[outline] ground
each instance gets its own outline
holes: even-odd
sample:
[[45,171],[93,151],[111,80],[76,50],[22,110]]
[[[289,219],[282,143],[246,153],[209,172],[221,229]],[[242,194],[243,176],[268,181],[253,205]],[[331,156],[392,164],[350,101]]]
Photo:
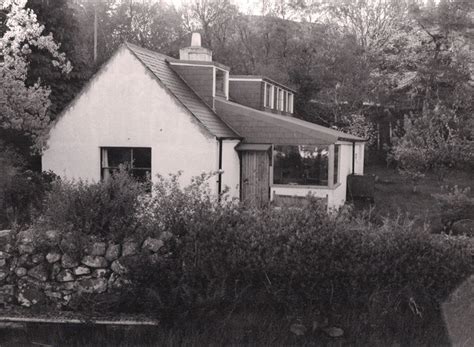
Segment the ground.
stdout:
[[[408,215],[416,219],[418,223],[428,222],[436,228],[440,228],[438,216],[439,216],[439,207],[436,200],[432,195],[443,192],[442,186],[446,186],[471,187],[470,195],[474,196],[474,173],[466,171],[451,171],[441,180],[434,174],[427,175],[418,182],[415,193],[413,187],[413,183],[408,179],[401,175],[394,169],[383,166],[370,166],[366,168],[366,174],[372,174],[376,176],[375,193],[375,202],[372,206],[374,215],[383,216],[395,216],[400,213]],[[363,204],[363,208],[367,208],[369,204]]]

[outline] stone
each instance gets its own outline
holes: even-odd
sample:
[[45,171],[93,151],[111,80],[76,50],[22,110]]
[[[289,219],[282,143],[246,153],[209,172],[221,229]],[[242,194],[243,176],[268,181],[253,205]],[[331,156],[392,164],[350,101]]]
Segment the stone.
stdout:
[[80,280],[78,290],[79,288],[79,292],[84,293],[102,293],[106,291],[107,289],[107,280],[106,280],[102,278],[92,278],[88,279]]
[[459,220],[453,223],[452,227],[451,228],[451,233],[454,235],[459,235],[474,236],[474,220],[466,219],[462,219],[464,220]]
[[75,280],[75,277],[71,270],[67,269],[60,271],[56,278],[58,282],[70,282]]
[[0,269],[0,281],[2,281],[7,278],[8,274],[5,270]]
[[11,256],[12,255],[8,253],[3,251],[0,251],[0,259],[9,259]]
[[169,240],[173,237],[173,234],[171,232],[165,231],[160,234],[159,239],[165,242]]
[[323,331],[329,336],[334,338],[341,337],[345,334],[344,333],[343,329],[336,327],[327,327],[329,328],[324,328]]
[[105,257],[109,262],[113,262],[115,260],[119,258],[121,250],[121,245],[119,244],[110,244],[107,249],[105,256]]
[[73,292],[77,290],[78,283],[75,281],[72,281],[68,282],[63,282],[62,286],[63,292],[64,293],[70,294]]
[[80,249],[80,244],[77,239],[77,236],[73,235],[75,234],[71,232],[64,234],[59,244],[60,245],[60,249],[65,253],[72,254],[76,253],[81,250]]
[[107,244],[104,242],[96,242],[92,244],[89,250],[89,254],[93,256],[104,256],[106,253],[107,248]]
[[79,263],[75,258],[70,255],[66,253],[65,255],[64,253],[61,259],[61,263],[62,267],[67,269],[76,267],[80,264]]
[[53,264],[51,272],[51,279],[53,279],[54,280],[59,273],[62,269],[62,268],[59,262],[57,262]]
[[91,273],[91,270],[86,266],[79,266],[73,269],[74,273],[77,276],[87,275]]
[[139,251],[139,244],[133,241],[128,241],[124,243],[122,249],[122,256],[126,256],[133,255],[137,254]]
[[34,247],[32,243],[21,243],[18,247],[18,253],[19,251],[20,255],[27,254],[32,254],[34,251]]
[[38,289],[33,287],[27,287],[19,290],[17,298],[19,304],[26,307],[30,307],[39,303],[41,303],[45,301],[46,297],[44,293]]
[[26,265],[30,262],[29,260],[29,256],[28,254],[25,254],[21,255],[18,259],[18,266],[22,266]]
[[103,268],[108,266],[108,262],[105,258],[101,256],[97,256],[87,255],[88,256],[84,256],[82,260],[82,264],[94,268]]
[[142,249],[150,251],[154,253],[158,252],[160,248],[164,246],[164,242],[161,240],[149,237],[143,242]]
[[39,264],[45,260],[45,256],[43,254],[39,253],[31,256],[31,262],[34,264]]
[[44,265],[45,264],[41,264],[34,267],[27,272],[28,276],[29,276],[39,281],[46,282],[49,274],[48,271]]
[[57,252],[50,252],[46,255],[46,259],[48,263],[55,263],[61,260],[61,254],[60,254]]
[[4,267],[6,264],[6,259],[2,258],[0,258],[0,267]]
[[27,269],[23,267],[19,267],[15,269],[15,272],[16,276],[21,277],[23,277],[27,275]]
[[297,323],[295,323],[290,326],[290,331],[294,334],[298,336],[302,336],[306,334],[307,329],[303,324]]
[[128,271],[128,270],[120,261],[120,259],[115,261],[111,264],[111,270],[115,273],[121,275],[125,275]]
[[62,294],[60,292],[50,291],[45,291],[45,295],[50,298],[52,299],[56,299],[57,300],[62,298]]
[[95,269],[92,274],[92,277],[97,278],[106,278],[110,274],[111,270],[103,268],[99,269]]
[[59,243],[61,239],[61,232],[57,230],[49,230],[45,231],[45,237],[47,242],[52,245],[55,245]]
[[4,229],[6,230],[0,230],[0,238],[5,238],[10,237],[10,235],[12,231],[8,229]]

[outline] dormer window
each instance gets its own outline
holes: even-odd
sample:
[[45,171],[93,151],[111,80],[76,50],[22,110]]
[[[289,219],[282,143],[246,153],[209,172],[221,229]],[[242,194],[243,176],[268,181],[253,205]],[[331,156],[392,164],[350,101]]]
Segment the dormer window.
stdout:
[[223,97],[228,98],[228,71],[215,67],[214,69],[215,71],[215,96],[219,96]]
[[273,108],[273,88],[274,88],[271,84],[267,83],[265,83],[265,99],[264,106],[267,108]]

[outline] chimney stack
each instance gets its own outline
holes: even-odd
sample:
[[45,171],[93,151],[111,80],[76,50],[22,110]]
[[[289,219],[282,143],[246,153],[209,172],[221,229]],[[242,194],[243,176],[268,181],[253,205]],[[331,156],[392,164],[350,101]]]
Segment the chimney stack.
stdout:
[[198,33],[192,33],[191,46],[180,49],[180,60],[204,61],[208,62],[212,61],[212,51],[208,49],[201,46],[201,35]]

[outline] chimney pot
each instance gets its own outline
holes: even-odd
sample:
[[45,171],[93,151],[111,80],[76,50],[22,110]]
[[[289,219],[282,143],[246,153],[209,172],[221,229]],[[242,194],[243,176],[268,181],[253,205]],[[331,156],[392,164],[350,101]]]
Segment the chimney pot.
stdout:
[[192,33],[191,43],[191,47],[201,47],[201,37],[200,33],[194,32],[196,33]]

